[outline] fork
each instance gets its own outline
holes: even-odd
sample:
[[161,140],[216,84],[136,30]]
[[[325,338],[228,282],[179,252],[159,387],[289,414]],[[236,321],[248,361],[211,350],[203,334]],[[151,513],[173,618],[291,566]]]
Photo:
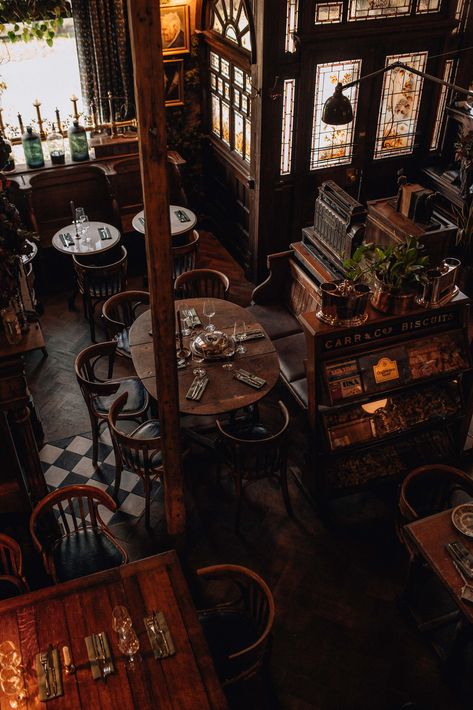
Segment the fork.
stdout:
[[45,679],[45,689],[46,697],[50,697],[51,693],[51,689],[49,679],[49,670],[48,653],[40,653],[40,662],[43,668],[44,675]]
[[104,679],[108,675],[112,673],[112,666],[110,657],[107,661],[107,659],[105,647],[102,633],[98,633],[97,636],[99,643],[101,651],[101,656],[103,660],[103,668],[102,668]]

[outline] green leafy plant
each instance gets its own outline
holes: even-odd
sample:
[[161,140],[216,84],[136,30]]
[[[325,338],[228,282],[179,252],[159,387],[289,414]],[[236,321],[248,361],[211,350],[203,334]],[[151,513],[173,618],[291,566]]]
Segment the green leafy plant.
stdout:
[[63,24],[64,17],[71,16],[71,6],[69,0],[0,0],[0,33],[4,39],[12,42],[23,41],[29,41],[33,39],[45,40],[48,45],[52,46],[53,40]]
[[355,281],[376,277],[385,287],[402,291],[409,291],[425,281],[425,272],[430,258],[426,255],[422,255],[423,247],[414,237],[408,236],[404,243],[383,247],[370,243],[364,243],[357,248],[352,257],[344,262],[347,277]]
[[463,259],[466,263],[470,261],[473,251],[473,201],[469,206],[465,204],[461,210],[455,210],[458,224],[458,228],[456,236],[456,245],[462,253]]

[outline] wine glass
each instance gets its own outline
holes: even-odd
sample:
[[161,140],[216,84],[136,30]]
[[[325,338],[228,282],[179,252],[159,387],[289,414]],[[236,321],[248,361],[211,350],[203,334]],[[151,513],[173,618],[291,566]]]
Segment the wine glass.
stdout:
[[136,655],[140,647],[140,642],[134,630],[131,626],[119,631],[118,645],[120,649],[128,658],[129,663],[133,663],[136,659]]
[[215,331],[215,326],[211,322],[212,317],[215,315],[215,304],[212,298],[204,301],[203,308],[203,313],[208,319],[208,324],[204,330],[211,331]]
[[124,606],[115,606],[112,612],[112,629],[118,633],[130,629],[132,625],[132,621],[128,609]]
[[235,352],[242,354],[246,353],[247,351],[246,347],[242,343],[246,338],[246,325],[245,321],[241,320],[235,321],[233,335],[236,343],[238,343]]
[[87,215],[85,215],[82,219],[80,223],[80,227],[81,235],[85,238],[85,242],[90,242],[90,236],[86,236],[89,230],[90,225],[89,223],[89,219]]
[[4,667],[14,668],[18,667],[21,663],[21,658],[20,654],[15,645],[12,641],[7,640],[0,644],[0,665]]
[[11,708],[17,708],[23,706],[23,702],[26,697],[26,693],[22,676],[18,668],[6,667],[0,671],[0,685],[3,691],[9,698],[9,704]]
[[192,331],[192,318],[189,314],[190,309],[187,303],[183,302],[181,305],[180,309],[182,328],[182,335],[187,336],[191,335]]
[[77,207],[74,211],[74,222],[76,233],[76,239],[80,239],[81,235],[81,230],[80,226],[82,222],[85,217],[85,211],[83,207]]

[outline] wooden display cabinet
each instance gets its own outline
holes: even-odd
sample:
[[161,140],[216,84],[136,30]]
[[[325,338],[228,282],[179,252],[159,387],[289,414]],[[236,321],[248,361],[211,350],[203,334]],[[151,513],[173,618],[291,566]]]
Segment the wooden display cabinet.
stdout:
[[458,461],[463,451],[472,411],[472,364],[468,335],[469,300],[460,292],[450,303],[435,309],[419,309],[401,317],[386,316],[371,308],[367,324],[356,328],[331,327],[318,320],[314,312],[304,314],[300,319],[305,331],[308,351],[307,370],[309,400],[308,405],[312,446],[312,463],[305,485],[319,502],[359,490],[383,479],[402,479],[408,471],[421,464]]

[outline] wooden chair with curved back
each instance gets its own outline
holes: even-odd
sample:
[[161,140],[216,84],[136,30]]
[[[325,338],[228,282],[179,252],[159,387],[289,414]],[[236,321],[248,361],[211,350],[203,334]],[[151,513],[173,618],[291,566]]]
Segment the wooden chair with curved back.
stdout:
[[161,480],[164,474],[162,463],[162,445],[160,433],[160,425],[158,420],[147,420],[130,433],[123,432],[116,426],[127,400],[128,396],[125,392],[112,405],[109,412],[108,421],[116,458],[116,472],[114,493],[116,497],[120,487],[121,477],[124,467],[138,475],[143,482],[145,493],[145,527],[150,528],[150,508],[152,483],[156,480]]
[[204,580],[210,592],[215,581],[216,588],[211,595],[212,603],[217,593],[221,600],[209,607],[201,610],[198,613],[221,683],[225,687],[247,679],[256,674],[263,665],[268,652],[275,615],[275,607],[272,593],[265,581],[253,571],[245,567],[231,564],[222,564],[197,569],[197,575]]
[[36,548],[41,554],[46,571],[56,583],[66,581],[124,564],[128,560],[126,552],[118,542],[102,519],[98,507],[102,506],[113,513],[117,510],[117,503],[105,492],[98,488],[87,485],[73,485],[60,488],[45,496],[35,507],[30,518],[30,532]]
[[432,464],[419,467],[411,471],[404,479],[401,485],[399,501],[399,508],[400,518],[398,528],[400,538],[406,545],[406,541],[402,533],[402,526],[421,518],[429,516],[473,499],[473,481],[464,471],[451,466],[440,464]]
[[17,541],[5,534],[0,534],[0,599],[6,599],[29,591],[29,586],[23,574],[23,564],[21,548]]
[[223,448],[222,454],[224,460],[228,463],[230,474],[233,480],[238,499],[235,520],[235,531],[239,530],[242,502],[245,487],[264,478],[275,478],[279,480],[286,509],[289,516],[293,515],[289,494],[287,479],[287,432],[289,424],[289,414],[285,405],[279,400],[278,405],[282,423],[273,433],[258,420],[242,426],[232,424],[228,425],[217,420],[217,427]]
[[172,247],[173,269],[173,276],[174,280],[183,273],[194,270],[196,265],[198,253],[199,241],[199,234],[196,230],[192,230],[192,239],[186,244],[178,246]]
[[230,283],[228,277],[220,271],[209,269],[196,269],[183,273],[177,277],[174,284],[175,293],[177,298],[182,299],[196,298],[203,297],[221,299],[228,299]]
[[131,358],[131,353],[129,343],[129,330],[131,326],[140,313],[148,307],[150,302],[149,293],[145,291],[133,290],[120,292],[111,297],[103,304],[102,311],[102,318],[107,334],[108,339],[117,341],[117,353]]
[[[114,360],[117,347],[117,341],[111,341],[97,344],[87,347],[78,354],[75,361],[75,371],[77,380],[88,409],[92,432],[93,444],[93,465],[98,466],[98,445],[101,426],[108,422],[108,413],[113,400],[125,392],[129,393],[129,399],[120,418],[140,421],[145,417],[149,404],[149,397],[139,378],[135,376],[112,379]],[[101,368],[106,369],[106,378],[101,373]]]
[[111,263],[96,265],[90,262],[90,257],[73,256],[73,263],[77,278],[78,287],[83,299],[84,314],[89,323],[91,340],[95,343],[95,310],[97,305],[114,295],[125,290],[127,283],[127,252],[123,244],[119,249],[119,257]]

